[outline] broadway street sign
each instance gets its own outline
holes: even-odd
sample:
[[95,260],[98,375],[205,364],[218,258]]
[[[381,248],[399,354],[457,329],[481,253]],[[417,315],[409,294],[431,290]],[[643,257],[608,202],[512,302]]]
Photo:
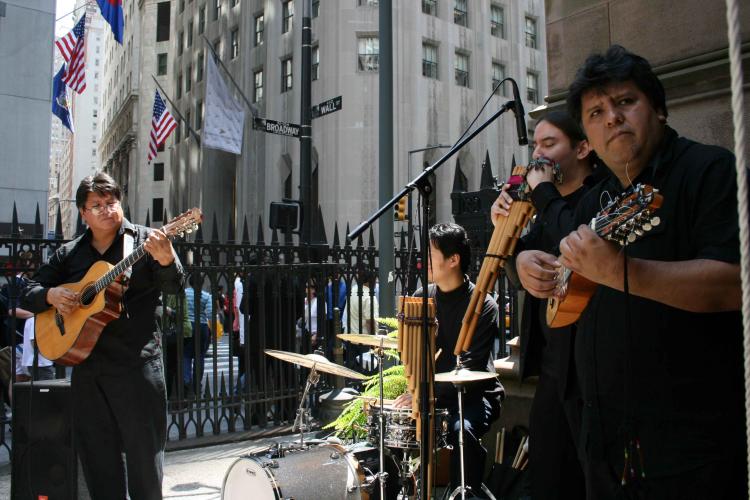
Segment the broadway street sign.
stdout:
[[323,102],[318,105],[312,107],[312,119],[317,118],[334,112],[342,109],[342,95]]
[[277,134],[292,137],[299,138],[301,129],[300,125],[282,122],[256,117],[253,123],[253,128],[269,133]]

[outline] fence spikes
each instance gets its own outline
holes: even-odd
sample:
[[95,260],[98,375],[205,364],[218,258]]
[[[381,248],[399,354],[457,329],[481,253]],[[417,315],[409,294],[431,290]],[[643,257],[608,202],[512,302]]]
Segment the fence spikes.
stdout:
[[276,228],[275,227],[272,231],[272,236],[271,245],[273,246],[277,246],[279,245],[278,232]]
[[248,244],[250,243],[249,236],[249,229],[247,219],[247,215],[243,215],[243,219],[242,242],[244,244]]
[[124,214],[125,218],[132,222],[131,214],[130,211],[129,206],[125,206],[124,210]]
[[151,227],[150,218],[150,211],[148,208],[147,211],[145,225],[147,227]]
[[34,238],[41,238],[44,236],[42,232],[43,232],[43,228],[41,222],[39,204],[37,201],[36,208],[34,228]]
[[62,226],[61,213],[59,205],[58,204],[58,209],[56,214],[55,223],[55,232],[54,236],[56,240],[61,240],[64,238]]
[[495,189],[495,179],[492,170],[490,160],[489,153],[490,152],[486,151],[486,155],[484,163],[482,165],[480,186],[479,190],[486,189]]
[[333,243],[333,247],[336,248],[340,248],[340,241],[339,236],[338,225],[336,221],[334,227]]
[[373,227],[371,225],[369,229],[368,247],[371,248],[375,248],[375,244]]
[[256,241],[256,245],[261,246],[265,246],[262,215],[259,215],[258,217],[257,236]]
[[162,220],[162,224],[166,225],[169,220],[167,211],[166,206],[163,211]]
[[211,243],[219,243],[218,229],[218,225],[216,213],[214,210],[213,217],[212,228]]
[[345,247],[351,247],[351,241],[348,235],[350,234],[350,227],[348,221],[346,225],[345,242]]
[[203,243],[203,234],[202,229],[203,225],[202,224],[198,226],[194,242],[197,243]]
[[230,213],[227,219],[229,222],[228,226],[227,243],[235,243],[235,222],[233,217],[231,213]]
[[456,158],[456,166],[454,172],[454,177],[453,182],[452,193],[465,192],[467,191],[467,179],[461,168],[460,158]]
[[314,220],[315,222],[313,228],[312,243],[319,244],[323,244],[327,245],[327,239],[323,215],[321,206],[318,205]]
[[401,227],[400,234],[400,250],[406,250],[406,242],[407,236],[405,230]]
[[76,231],[75,236],[77,237],[83,235],[86,229],[83,222],[81,215],[79,210],[76,225]]
[[12,219],[11,232],[11,236],[16,237],[20,237],[21,235],[18,220],[17,210],[15,200],[13,204]]

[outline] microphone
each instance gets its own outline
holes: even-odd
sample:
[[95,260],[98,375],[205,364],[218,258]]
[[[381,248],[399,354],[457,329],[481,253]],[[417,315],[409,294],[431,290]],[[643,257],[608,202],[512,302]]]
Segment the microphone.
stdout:
[[519,145],[527,145],[528,143],[527,130],[524,118],[525,113],[521,99],[520,99],[518,87],[516,81],[511,78],[508,78],[512,85],[514,100],[513,111],[515,115],[518,139]]

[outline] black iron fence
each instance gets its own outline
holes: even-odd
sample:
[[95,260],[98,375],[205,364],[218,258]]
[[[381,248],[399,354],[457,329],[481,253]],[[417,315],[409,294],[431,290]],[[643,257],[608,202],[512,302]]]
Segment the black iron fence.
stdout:
[[[318,350],[332,360],[359,371],[371,371],[364,349],[336,343],[336,332],[373,333],[378,326],[371,320],[379,316],[392,316],[394,312],[378,311],[377,254],[372,231],[365,242],[361,237],[355,242],[345,241],[336,225],[329,245],[319,216],[314,229],[314,245],[292,244],[290,235],[283,235],[283,243],[274,229],[268,244],[259,222],[254,243],[249,241],[247,222],[240,242],[235,240],[232,229],[222,242],[215,228],[209,241],[205,241],[201,230],[187,239],[173,243],[188,276],[185,293],[163,296],[162,305],[157,311],[161,324],[169,409],[169,441],[178,441],[204,436],[225,434],[293,421],[308,371],[265,355],[266,349],[306,353]],[[0,237],[0,262],[3,266],[2,325],[6,327],[0,342],[7,347],[3,370],[14,380],[16,345],[23,341],[17,333],[20,321],[11,310],[19,294],[17,276],[34,271],[64,242],[58,221],[54,239],[44,239],[38,214],[32,230],[21,236],[15,212],[10,236]],[[402,232],[395,237],[395,267],[393,275],[397,293],[410,293],[419,287],[418,244]],[[506,356],[505,342],[515,335],[516,294],[504,278],[498,281],[496,296],[501,307],[500,336],[495,345],[495,357]],[[469,231],[475,243],[471,275],[479,272],[490,227],[486,220],[477,226],[468,221]],[[9,417],[4,411],[0,416],[0,445],[9,450]],[[334,385],[333,377],[324,377],[319,392]],[[471,200],[463,204],[475,212],[481,207]],[[201,309],[210,309],[206,322],[201,322]],[[0,409],[8,399],[8,393],[0,394]],[[64,377],[67,369],[57,366],[57,377]],[[477,195],[460,191],[459,198]],[[460,223],[462,213],[453,212]]]

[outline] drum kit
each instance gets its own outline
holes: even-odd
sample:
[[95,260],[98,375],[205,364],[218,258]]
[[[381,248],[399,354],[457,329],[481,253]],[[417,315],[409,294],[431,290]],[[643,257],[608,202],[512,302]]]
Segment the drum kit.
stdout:
[[[419,467],[420,444],[416,422],[413,417],[411,408],[399,408],[383,398],[383,359],[386,349],[397,349],[397,339],[382,335],[340,334],[340,338],[345,341],[371,347],[378,360],[380,384],[379,398],[366,398],[365,410],[367,415],[367,442],[346,446],[334,440],[305,439],[305,432],[311,430],[312,415],[306,405],[310,389],[317,384],[322,373],[358,380],[366,379],[364,375],[332,362],[320,354],[305,354],[267,349],[265,353],[275,358],[310,369],[292,430],[299,430],[299,441],[274,445],[242,456],[231,465],[224,478],[221,498],[225,500],[264,499],[274,500],[289,499],[354,499],[395,498],[402,500],[421,497],[417,487],[416,471]],[[446,491],[444,498],[466,498],[469,491],[464,482],[462,393],[466,384],[495,377],[491,372],[477,372],[458,368],[450,372],[435,374],[435,382],[454,383],[458,395],[460,431],[458,437],[459,452],[461,456],[461,485],[451,492]],[[435,409],[434,428],[436,448],[448,448],[449,414],[447,409]],[[390,476],[398,476],[398,484],[388,480]],[[399,449],[402,453],[399,460],[395,454]],[[489,498],[494,498],[489,491],[485,491]]]

